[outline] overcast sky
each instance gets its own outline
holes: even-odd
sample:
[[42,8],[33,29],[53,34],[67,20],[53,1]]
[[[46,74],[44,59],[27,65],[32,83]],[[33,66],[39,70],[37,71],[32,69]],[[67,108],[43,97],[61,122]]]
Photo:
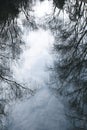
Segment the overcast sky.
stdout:
[[[23,40],[26,42],[25,47],[23,51],[23,54],[21,54],[19,62],[18,61],[14,64],[13,62],[14,77],[18,82],[30,84],[28,83],[32,82],[32,84],[36,83],[39,84],[39,87],[43,86],[45,79],[46,81],[48,77],[49,79],[49,74],[46,70],[47,65],[51,63],[52,62],[52,58],[49,52],[50,48],[52,45],[54,41],[54,36],[53,38],[52,34],[48,28],[48,30],[44,30],[40,28],[38,30],[32,31],[28,31],[24,29]],[[52,13],[52,3],[48,2],[49,1],[45,1],[41,3],[39,2],[37,2],[36,6],[33,7],[34,11],[35,11],[34,13],[35,17],[39,19],[44,17],[47,13],[47,12]],[[31,85],[35,87],[36,85]],[[21,25],[22,29],[24,28]],[[21,21],[20,22],[21,24]]]

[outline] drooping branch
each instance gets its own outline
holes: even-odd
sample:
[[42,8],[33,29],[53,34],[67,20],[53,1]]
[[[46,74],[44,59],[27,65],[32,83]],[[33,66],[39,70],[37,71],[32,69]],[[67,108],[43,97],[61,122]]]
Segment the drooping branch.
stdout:
[[9,83],[11,83],[15,84],[18,89],[19,87],[23,89],[25,89],[29,91],[30,91],[31,94],[35,93],[34,92],[32,89],[28,88],[27,88],[13,80],[6,78],[1,75],[0,74],[0,78],[5,81]]

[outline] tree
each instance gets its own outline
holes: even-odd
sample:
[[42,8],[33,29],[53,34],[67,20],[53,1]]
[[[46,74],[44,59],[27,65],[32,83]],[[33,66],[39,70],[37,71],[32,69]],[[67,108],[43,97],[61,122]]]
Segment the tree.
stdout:
[[[64,9],[63,8],[66,2],[72,2],[72,0],[69,1],[65,0],[53,0],[53,2],[55,6],[56,7],[60,9]],[[77,2],[82,2],[87,3],[87,0],[77,0]],[[73,0],[73,2],[74,2],[74,1]],[[69,3],[68,4],[69,6]],[[72,4],[73,6],[73,3]]]
[[[76,125],[78,121],[79,122],[78,127],[78,129],[83,128],[84,130],[87,129],[86,123],[85,123],[87,120],[87,112],[86,108],[87,104],[87,14],[86,5],[84,2],[75,0],[76,1],[70,1],[66,3],[65,4],[63,9],[64,9],[69,17],[69,20],[65,21],[60,20],[59,18],[55,16],[53,20],[50,22],[50,26],[52,30],[56,40],[54,45],[54,49],[55,53],[53,52],[55,55],[56,56],[53,69],[52,78],[54,77],[53,85],[53,87],[55,82],[56,84],[56,90],[61,93],[69,97],[67,97],[70,109],[74,109],[76,112],[70,115],[67,116],[70,117],[71,117],[72,121],[73,119]],[[80,122],[85,125],[83,125],[81,126]],[[77,127],[75,124],[75,128]]]
[[18,24],[18,18],[20,13],[21,13],[25,16],[25,20],[26,18],[28,23],[33,29],[34,24],[30,24],[33,23],[29,14],[28,14],[31,9],[32,1],[24,0],[1,0],[0,3],[0,130],[5,128],[3,126],[2,128],[3,122],[3,117],[7,116],[6,115],[5,111],[5,106],[9,101],[14,100],[18,98],[20,99],[25,93],[32,94],[33,94],[33,90],[29,89],[29,88],[24,86],[24,85],[17,83],[13,78],[13,73],[11,67],[11,62],[13,62],[13,60],[17,60],[19,58],[20,54],[22,51],[21,46],[24,45],[24,41],[22,41],[22,32],[20,27]]
[[[14,84],[14,85],[18,91],[20,91],[19,88],[21,87],[23,89],[22,85],[19,84],[14,81],[13,82],[12,76],[12,72],[10,66],[11,68],[11,62],[14,58],[14,60],[18,58],[21,51],[22,51],[21,47],[24,43],[21,38],[22,32],[19,25],[18,24],[17,18],[18,18],[20,12],[22,12],[24,14],[25,18],[31,18],[28,15],[29,10],[31,9],[30,5],[32,4],[32,1],[22,0],[7,0],[3,1],[3,0],[0,3],[0,80],[3,82],[5,82],[9,84]],[[31,19],[27,19],[29,23],[29,21]],[[14,90],[16,89],[11,89]]]

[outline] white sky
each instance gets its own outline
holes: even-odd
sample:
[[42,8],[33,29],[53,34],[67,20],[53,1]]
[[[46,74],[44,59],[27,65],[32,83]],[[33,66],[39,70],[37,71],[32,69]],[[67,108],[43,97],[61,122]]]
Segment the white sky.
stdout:
[[[52,62],[52,59],[49,53],[49,49],[53,43],[54,42],[54,38],[51,33],[50,30],[46,30],[48,31],[41,29],[41,28],[35,31],[30,31],[23,29],[23,27],[22,26],[22,30],[24,30],[23,40],[24,40],[26,44],[25,43],[25,48],[23,52],[23,53],[20,58],[19,63],[18,62],[13,65],[14,74],[14,78],[18,80],[18,81],[23,83],[24,82],[29,84],[29,83],[32,78],[32,82],[37,82],[37,83],[42,85],[44,83],[44,79],[50,78],[48,76],[48,72],[44,71],[45,68],[48,63]],[[34,11],[34,14],[37,19],[38,17],[38,19],[43,17],[46,16],[47,12],[52,13],[52,3],[46,0],[47,1],[41,2],[43,3],[37,2],[36,6],[33,7]],[[20,23],[21,23],[20,19],[19,22]]]
[[16,63],[15,64],[13,67],[14,71],[14,77],[20,82],[24,82],[29,83],[32,78],[32,82],[34,82],[34,81],[38,83],[39,84],[43,84],[45,79],[49,78],[48,76],[48,72],[45,72],[44,68],[45,68],[47,64],[51,63],[52,61],[51,57],[49,53],[49,49],[53,43],[54,42],[54,38],[49,30],[46,31],[42,29],[37,30],[39,31],[33,31],[29,32],[23,36],[23,38],[26,43],[26,45],[22,55],[21,56],[19,63],[20,64]]
[[46,0],[42,2],[37,1],[36,5],[33,7],[33,9],[35,12],[35,16],[40,18],[45,16],[46,15],[53,13],[53,2],[51,1]]

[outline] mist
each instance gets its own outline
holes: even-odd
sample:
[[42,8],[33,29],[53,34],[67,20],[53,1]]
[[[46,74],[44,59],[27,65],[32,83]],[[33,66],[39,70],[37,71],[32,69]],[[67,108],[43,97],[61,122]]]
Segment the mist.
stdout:
[[[23,26],[22,28],[24,31],[23,35],[23,39],[25,43],[22,54],[20,55],[20,59],[14,62],[13,63],[13,73],[14,79],[18,82],[22,84],[26,84],[29,88],[33,90],[36,89],[36,94],[32,97],[31,95],[30,99],[27,99],[23,101],[19,101],[14,104],[11,108],[9,114],[9,122],[8,129],[11,130],[37,130],[63,130],[67,130],[69,126],[70,125],[67,126],[68,121],[67,121],[65,116],[64,113],[64,107],[62,103],[61,102],[60,98],[55,97],[51,91],[49,89],[50,85],[50,71],[48,71],[48,67],[52,65],[53,63],[53,58],[51,54],[51,51],[55,40],[54,37],[49,28],[44,29],[40,27],[36,30],[29,31],[28,29],[23,29]],[[36,6],[32,7],[34,8],[34,15],[38,25],[39,23],[39,19],[41,22],[41,19],[45,20],[44,17],[48,15],[46,12],[50,12],[49,13],[50,16],[53,12],[52,11],[52,5],[50,5],[48,1],[45,1],[41,3],[37,2]]]

